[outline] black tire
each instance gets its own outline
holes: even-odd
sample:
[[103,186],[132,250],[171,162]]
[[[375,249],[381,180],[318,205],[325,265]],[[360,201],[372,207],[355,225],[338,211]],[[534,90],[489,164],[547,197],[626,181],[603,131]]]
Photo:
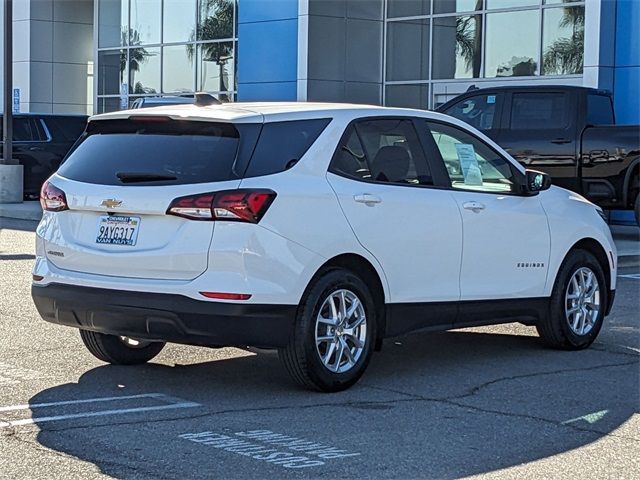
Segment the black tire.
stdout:
[[636,197],[634,209],[635,217],[638,226],[640,226],[640,195],[639,193]]
[[[305,388],[325,392],[334,392],[344,390],[355,384],[366,370],[372,354],[376,338],[377,313],[374,300],[369,288],[363,280],[351,272],[341,268],[326,270],[314,280],[307,289],[298,308],[295,325],[289,344],[284,348],[279,349],[279,355],[292,379]],[[355,294],[363,307],[366,320],[366,332],[361,353],[350,369],[341,373],[332,371],[324,365],[319,352],[320,347],[316,347],[316,320],[321,309],[331,294],[341,290],[347,290]],[[341,360],[337,360],[334,364],[339,365]],[[357,349],[354,343],[352,348]]]
[[165,344],[164,342],[145,342],[139,346],[130,346],[119,336],[111,335],[85,330],[80,330],[81,339],[90,353],[100,360],[111,364],[122,365],[133,365],[146,363],[158,355],[163,348]]
[[[539,335],[543,343],[553,348],[568,350],[577,350],[586,348],[591,345],[596,338],[602,326],[608,299],[608,291],[603,268],[594,255],[585,250],[576,249],[569,252],[558,272],[550,300],[549,308],[546,317],[541,319],[536,326]],[[565,308],[567,291],[572,278],[576,272],[584,266],[593,272],[598,283],[600,298],[600,304],[597,316],[590,330],[583,334],[576,334],[570,326]]]

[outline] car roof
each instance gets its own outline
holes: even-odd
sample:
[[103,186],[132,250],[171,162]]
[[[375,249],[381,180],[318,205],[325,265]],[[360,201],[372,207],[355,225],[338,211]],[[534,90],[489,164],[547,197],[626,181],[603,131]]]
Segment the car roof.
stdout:
[[404,108],[393,108],[369,105],[337,103],[295,102],[256,102],[246,103],[236,102],[217,105],[199,106],[194,104],[172,105],[166,105],[141,109],[126,110],[97,115],[90,118],[90,121],[114,119],[126,119],[132,116],[166,116],[176,119],[185,119],[207,121],[237,122],[242,123],[279,121],[306,118],[322,118],[333,117],[339,112],[350,112],[355,116],[359,115],[368,116],[382,115],[413,116],[430,116],[439,115],[423,110],[416,110]]

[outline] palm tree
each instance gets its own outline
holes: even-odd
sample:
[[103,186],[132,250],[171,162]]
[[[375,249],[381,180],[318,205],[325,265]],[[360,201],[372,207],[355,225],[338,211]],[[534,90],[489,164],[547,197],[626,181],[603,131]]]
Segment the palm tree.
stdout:
[[[203,0],[201,5],[200,20],[190,37],[190,41],[203,40],[215,40],[227,38],[231,38],[233,34],[233,18],[234,0]],[[233,59],[233,47],[231,42],[200,43],[202,62],[214,62],[219,66],[220,74],[220,91],[224,92],[229,91],[227,65],[228,61]],[[195,44],[191,43],[186,46],[188,58],[192,61],[195,54]],[[201,79],[200,84],[203,85],[206,74],[204,66],[200,71]]]
[[557,74],[555,75],[580,73],[583,69],[584,41],[584,24],[585,20],[584,7],[563,7],[563,16],[558,25],[561,28],[571,27],[572,31],[570,36],[559,38],[546,48],[543,55],[543,66],[545,74]]
[[[482,15],[472,15],[474,16],[460,17],[456,17],[456,54],[460,54],[465,62],[466,69],[472,71],[472,77],[477,79],[480,75],[481,63],[481,56],[480,52],[481,44],[482,20]],[[477,0],[475,10],[482,10],[482,0]]]

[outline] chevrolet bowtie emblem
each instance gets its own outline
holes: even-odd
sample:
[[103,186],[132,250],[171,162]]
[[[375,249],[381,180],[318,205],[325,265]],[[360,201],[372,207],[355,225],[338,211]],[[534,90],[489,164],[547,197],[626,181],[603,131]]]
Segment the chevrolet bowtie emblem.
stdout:
[[104,199],[100,205],[101,206],[111,209],[111,208],[115,208],[121,206],[123,202],[121,200],[111,199]]

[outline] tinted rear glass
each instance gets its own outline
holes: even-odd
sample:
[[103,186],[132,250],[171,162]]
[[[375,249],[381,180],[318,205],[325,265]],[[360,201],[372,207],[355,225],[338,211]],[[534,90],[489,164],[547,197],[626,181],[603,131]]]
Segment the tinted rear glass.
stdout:
[[511,116],[511,128],[516,130],[543,129],[562,129],[567,126],[568,104],[568,96],[563,93],[544,92],[540,93],[513,93]]
[[610,125],[614,124],[614,116],[612,103],[610,97],[604,95],[590,94],[587,97],[587,123],[593,125]]
[[268,123],[264,125],[247,171],[244,177],[253,177],[278,173],[292,167],[303,156],[329,123],[332,119],[313,119],[309,120],[288,121]]
[[42,118],[55,141],[74,143],[80,136],[87,125],[87,117],[80,116],[56,117],[45,117]]
[[[86,136],[59,169],[58,173],[66,178],[88,183],[108,185],[164,185],[191,184],[224,181],[239,178],[234,167],[240,141],[240,133],[234,125],[222,123],[181,121],[168,120],[156,122],[123,120],[104,120],[90,123]],[[133,181],[122,181],[123,177],[138,177]],[[259,126],[245,126],[254,131]],[[154,181],[142,180],[156,176]]]

